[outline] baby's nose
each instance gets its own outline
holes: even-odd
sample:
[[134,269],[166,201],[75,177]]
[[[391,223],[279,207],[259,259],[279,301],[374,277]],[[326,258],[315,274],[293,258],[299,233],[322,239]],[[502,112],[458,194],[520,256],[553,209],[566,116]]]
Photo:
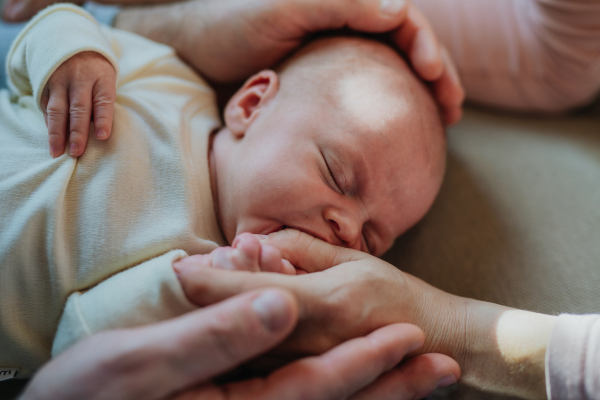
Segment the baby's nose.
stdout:
[[334,233],[341,242],[344,247],[346,247],[361,250],[360,224],[356,223],[353,219],[334,209],[330,209],[325,212],[326,220]]

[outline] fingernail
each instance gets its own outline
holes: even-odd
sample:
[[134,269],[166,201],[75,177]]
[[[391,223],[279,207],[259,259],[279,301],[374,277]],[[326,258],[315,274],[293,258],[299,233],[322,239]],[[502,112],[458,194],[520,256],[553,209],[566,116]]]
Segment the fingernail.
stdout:
[[50,153],[51,157],[56,158],[60,156],[60,150],[58,146],[52,146],[50,150]]
[[382,13],[386,14],[395,15],[397,14],[404,8],[406,3],[405,0],[381,0],[380,5],[380,9]]
[[253,235],[260,241],[264,241],[268,239],[268,235],[264,235],[257,234]]
[[406,354],[409,354],[415,351],[421,347],[422,347],[423,343],[420,341],[414,343],[407,349]]
[[447,375],[438,381],[436,388],[443,388],[451,385],[457,382],[457,380],[455,376],[451,374]]
[[270,290],[263,293],[252,302],[252,307],[259,316],[264,326],[271,331],[276,332],[287,326],[289,319],[288,307],[287,306],[286,301],[278,291]]
[[69,151],[70,155],[74,157],[78,155],[78,145],[76,143],[72,143],[70,146],[70,150]]
[[106,130],[102,129],[99,129],[96,135],[97,139],[102,140],[106,139],[108,136],[108,134]]

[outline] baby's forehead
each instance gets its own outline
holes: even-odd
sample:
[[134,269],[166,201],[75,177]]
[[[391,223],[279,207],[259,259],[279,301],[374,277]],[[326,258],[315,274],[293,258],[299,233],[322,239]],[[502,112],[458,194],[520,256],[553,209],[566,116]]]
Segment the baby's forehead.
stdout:
[[393,128],[400,123],[406,125],[414,122],[414,111],[415,103],[410,88],[402,82],[402,77],[394,77],[389,73],[383,73],[377,68],[371,68],[358,73],[344,74],[338,78],[332,95],[335,105],[339,110],[341,117],[357,129],[365,129],[371,132],[382,132]]

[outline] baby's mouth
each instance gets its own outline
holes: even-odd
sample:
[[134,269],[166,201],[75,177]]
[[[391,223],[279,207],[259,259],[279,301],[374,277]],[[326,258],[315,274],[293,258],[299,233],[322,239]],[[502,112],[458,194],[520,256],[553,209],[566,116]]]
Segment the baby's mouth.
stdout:
[[295,226],[283,225],[278,231],[280,230],[291,229],[304,233],[321,240],[335,245],[338,245],[327,238],[320,235],[313,231],[298,227]]
[[264,235],[268,235],[272,233],[278,232],[280,231],[289,228],[285,225],[282,225],[273,229],[269,229],[259,233],[257,234]]

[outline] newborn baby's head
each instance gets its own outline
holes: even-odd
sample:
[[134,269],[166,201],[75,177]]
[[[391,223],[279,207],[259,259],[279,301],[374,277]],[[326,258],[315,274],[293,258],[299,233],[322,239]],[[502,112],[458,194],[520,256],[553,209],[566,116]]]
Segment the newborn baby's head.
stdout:
[[365,39],[336,37],[318,40],[305,46],[276,71],[263,71],[248,80],[229,102],[224,113],[226,126],[214,138],[211,153],[211,166],[218,218],[225,237],[231,243],[236,235],[244,232],[266,234],[285,228],[294,228],[334,244],[345,246],[380,255],[392,245],[395,238],[421,219],[433,203],[442,181],[445,167],[445,133],[435,104],[427,90],[397,53],[385,45]]

